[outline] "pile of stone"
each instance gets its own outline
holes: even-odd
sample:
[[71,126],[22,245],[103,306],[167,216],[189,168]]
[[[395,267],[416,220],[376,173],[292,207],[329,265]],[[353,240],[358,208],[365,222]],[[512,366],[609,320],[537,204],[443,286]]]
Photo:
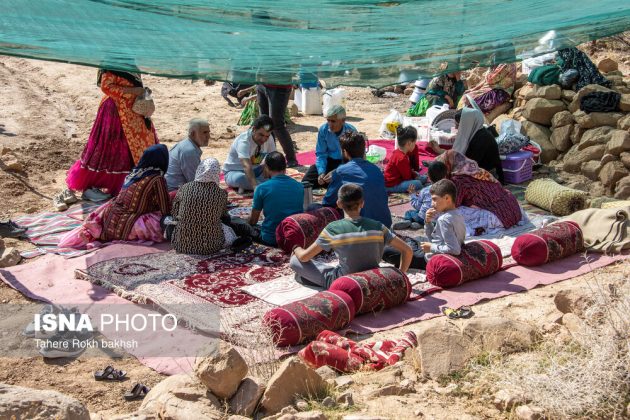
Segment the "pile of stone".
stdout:
[[[542,147],[541,160],[557,171],[560,181],[565,182],[568,186],[589,192],[592,197],[608,196],[623,199],[630,199],[630,113],[630,78],[624,78],[612,59],[604,59],[600,64],[600,69],[609,71],[604,75],[614,84],[611,89],[596,85],[587,85],[578,91],[564,90],[558,85],[539,86],[528,83],[515,92],[515,106],[508,114],[497,117],[493,122],[498,128],[505,119],[511,118],[522,122],[522,132]],[[580,110],[580,99],[591,92],[612,92],[621,93],[621,99],[618,112],[600,112],[586,113]]]

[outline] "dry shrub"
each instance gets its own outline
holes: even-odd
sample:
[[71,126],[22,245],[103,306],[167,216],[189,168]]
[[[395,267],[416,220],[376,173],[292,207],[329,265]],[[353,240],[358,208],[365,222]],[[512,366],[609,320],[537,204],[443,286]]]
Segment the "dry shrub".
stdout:
[[221,314],[221,332],[222,338],[235,346],[247,364],[249,369],[249,374],[258,378],[264,381],[268,381],[278,368],[280,364],[279,358],[280,354],[274,343],[272,330],[269,325],[264,325],[261,317],[258,328],[246,331],[232,327],[239,324],[232,319],[230,319],[230,315],[226,312]]
[[501,389],[524,394],[535,405],[543,409],[548,416],[563,418],[613,418],[621,416],[630,397],[630,261],[622,263],[620,272],[600,274],[593,272],[587,283],[595,302],[583,315],[584,326],[579,332],[566,336],[564,340],[559,337],[548,337],[529,352],[487,359],[483,363],[473,362],[471,368],[482,389],[495,391]]

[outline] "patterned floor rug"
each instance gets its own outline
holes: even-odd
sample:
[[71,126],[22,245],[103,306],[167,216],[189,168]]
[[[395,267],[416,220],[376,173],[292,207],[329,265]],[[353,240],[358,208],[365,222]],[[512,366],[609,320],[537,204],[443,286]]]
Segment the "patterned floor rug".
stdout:
[[[118,258],[94,264],[84,270],[77,270],[76,276],[102,286],[133,302],[151,304],[174,314],[192,328],[213,332],[219,331],[216,324],[217,312],[220,316],[220,333],[230,335],[236,330],[243,334],[254,333],[260,328],[260,316],[274,306],[242,291],[241,287],[269,281],[290,274],[287,255],[279,250],[257,245],[253,245],[244,252],[236,253],[226,251],[207,257],[178,254],[173,251],[139,256]],[[214,324],[210,325],[206,321],[211,319]]]

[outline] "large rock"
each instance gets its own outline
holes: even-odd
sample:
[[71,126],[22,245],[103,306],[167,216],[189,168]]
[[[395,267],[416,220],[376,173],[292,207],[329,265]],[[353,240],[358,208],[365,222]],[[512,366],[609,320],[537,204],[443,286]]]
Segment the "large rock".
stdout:
[[561,100],[552,100],[540,98],[535,98],[529,101],[528,101],[523,112],[523,116],[528,120],[533,122],[547,126],[551,126],[551,122],[554,115],[559,112],[566,110],[566,106]]
[[230,398],[237,390],[242,380],[247,374],[248,368],[246,363],[240,354],[230,345],[223,341],[215,341],[212,346],[208,355],[203,357],[198,357],[194,369],[195,373],[201,382],[216,396],[220,398]]
[[615,186],[615,192],[614,197],[618,199],[625,200],[630,199],[630,176],[626,176],[617,182]]
[[620,159],[626,168],[630,170],[630,152],[625,152],[620,154]]
[[187,374],[177,374],[169,377],[152,388],[142,401],[139,412],[145,414],[151,414],[161,419],[182,420],[197,418],[213,419],[218,420],[222,418],[223,408],[217,399],[198,379]]
[[561,95],[562,100],[571,103],[576,95],[576,92],[572,90],[563,90],[562,93],[562,97]]
[[602,166],[599,160],[591,160],[593,161],[583,162],[581,166],[581,173],[588,178],[593,181],[597,181],[599,179],[598,176]]
[[564,126],[558,127],[553,130],[550,139],[551,142],[556,149],[561,152],[565,152],[571,148],[573,144],[571,139],[571,135],[573,131],[573,125],[566,125]]
[[599,178],[604,186],[609,187],[614,185],[620,180],[625,177],[629,175],[629,172],[620,161],[612,161],[605,164],[602,168],[599,174]]
[[526,323],[501,317],[487,317],[483,318],[477,318],[467,322],[463,330],[463,335],[471,341],[473,347],[479,350],[479,352],[492,352],[499,351],[503,352],[516,351],[529,348],[533,345],[536,339],[536,329],[532,326]]
[[583,135],[587,130],[576,124],[573,125],[573,130],[571,134],[571,140],[574,145],[580,143]]
[[608,162],[617,161],[620,159],[616,156],[609,153],[607,153],[601,158],[600,163],[602,167],[608,163]]
[[502,115],[508,112],[512,107],[512,102],[508,101],[497,106],[493,109],[486,115],[484,116],[485,120],[486,123],[489,124],[500,115]]
[[617,122],[617,128],[623,130],[629,131],[630,129],[630,114],[627,114]]
[[2,163],[3,169],[11,171],[19,172],[23,171],[24,167],[17,157],[12,154],[8,153],[8,154],[3,155],[1,159],[0,158],[0,163]]
[[291,358],[284,361],[268,382],[267,387],[262,397],[261,404],[267,414],[273,414],[279,412],[282,408],[291,404],[296,396],[300,396],[315,395],[321,392],[326,388],[327,384],[315,371],[296,358]]
[[574,119],[573,114],[566,110],[556,113],[552,118],[552,128],[556,129],[555,128],[574,124]]
[[623,112],[630,112],[630,94],[626,93],[621,95],[621,99],[619,105],[619,109]]
[[255,378],[248,377],[242,381],[237,391],[231,399],[229,403],[230,407],[230,412],[233,413],[245,416],[251,416],[255,410],[265,390],[265,386],[263,382]]
[[609,57],[604,57],[606,58],[601,59],[597,65],[597,67],[601,72],[606,73],[607,73],[618,70],[618,62]]
[[41,390],[5,384],[0,384],[0,419],[22,419],[45,420],[51,419],[70,420],[90,420],[90,414],[84,405],[76,399],[56,391],[48,390]]
[[577,92],[568,108],[570,112],[574,113],[580,109],[580,102],[582,97],[590,93],[595,92],[615,92],[608,88],[595,84],[591,84],[586,86],[585,86]]
[[418,335],[418,345],[417,350],[420,360],[423,373],[435,379],[455,371],[461,370],[472,355],[471,351],[470,342],[461,332],[458,328],[451,324],[444,322],[445,323],[428,327],[420,331]]
[[545,86],[533,85],[531,89],[526,90],[523,94],[524,95],[524,99],[529,100],[537,98],[542,98],[552,100],[559,100],[562,95],[562,90],[559,85],[553,85]]
[[557,309],[564,314],[569,313],[573,313],[581,317],[585,312],[594,302],[591,296],[583,291],[572,289],[558,291],[554,298],[554,303]]
[[564,171],[576,173],[580,171],[582,163],[592,160],[599,160],[605,155],[605,145],[600,144],[581,150],[578,149],[578,145],[574,145],[566,154],[564,157],[563,166]]
[[623,116],[623,114],[614,112],[593,112],[588,114],[583,111],[579,110],[574,113],[574,118],[577,124],[586,129],[604,126],[616,127],[617,123]]
[[20,252],[16,248],[12,247],[5,248],[0,246],[0,268],[4,268],[14,266],[20,262],[22,258]]
[[541,156],[542,163],[547,163],[553,160],[558,156],[558,152],[550,140],[551,135],[551,131],[545,126],[528,121],[523,121],[522,124],[521,132],[532,140],[540,145],[542,149]]
[[630,133],[626,131],[622,130],[613,130],[610,141],[606,144],[606,152],[615,155],[619,155],[630,150]]
[[599,144],[605,144],[609,142],[612,136],[613,129],[607,126],[585,130],[581,137],[578,148],[580,150]]

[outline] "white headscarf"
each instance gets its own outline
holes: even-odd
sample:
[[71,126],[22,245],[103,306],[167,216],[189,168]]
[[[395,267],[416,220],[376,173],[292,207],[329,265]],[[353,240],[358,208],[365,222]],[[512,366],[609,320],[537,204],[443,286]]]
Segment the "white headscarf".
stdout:
[[219,184],[220,165],[217,159],[213,158],[207,158],[202,161],[199,165],[196,171],[195,177],[195,181],[200,182],[213,182]]
[[462,111],[457,134],[453,147],[454,150],[464,155],[466,154],[470,142],[474,135],[483,127],[484,121],[484,114],[478,110],[470,108],[463,108]]

